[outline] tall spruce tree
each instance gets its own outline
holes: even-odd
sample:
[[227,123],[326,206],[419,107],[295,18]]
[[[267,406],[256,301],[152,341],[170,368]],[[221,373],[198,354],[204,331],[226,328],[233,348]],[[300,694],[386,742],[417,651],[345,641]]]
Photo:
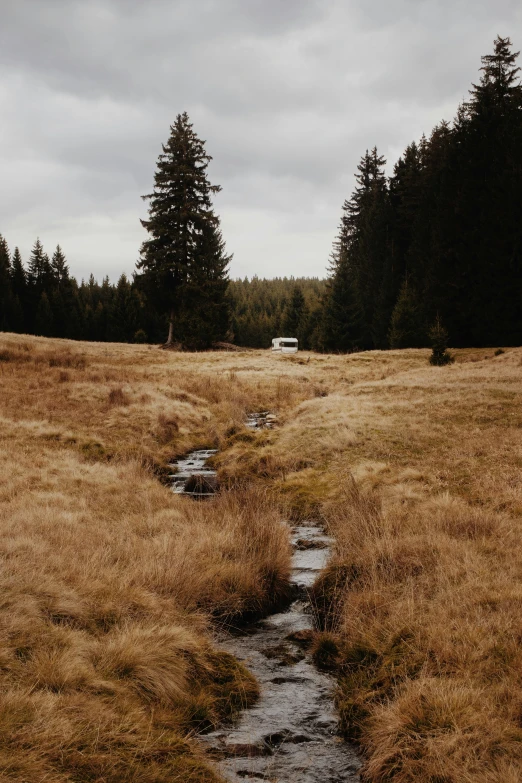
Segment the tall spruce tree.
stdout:
[[51,260],[51,266],[54,280],[59,284],[69,280],[69,270],[65,256],[60,245],[57,245]]
[[22,333],[25,331],[25,313],[27,305],[26,296],[27,298],[27,284],[26,273],[23,264],[22,258],[18,247],[16,246],[12,256],[11,265],[11,284],[14,300],[14,313],[12,329],[17,332]]
[[20,251],[16,246],[12,257],[11,268],[12,284],[13,292],[19,299],[22,304],[26,298],[27,279]]
[[510,38],[495,39],[493,53],[482,58],[481,79],[470,91],[470,100],[464,105],[456,127],[456,141],[460,148],[459,163],[460,186],[456,207],[461,229],[455,251],[457,258],[459,275],[457,280],[462,297],[460,310],[461,320],[457,330],[448,322],[451,334],[459,338],[459,342],[487,345],[504,344],[519,344],[522,340],[522,223],[521,216],[522,190],[522,88],[516,63],[519,53],[512,51]]
[[422,321],[422,310],[419,304],[417,291],[407,277],[403,283],[394,309],[391,318],[389,335],[388,339],[391,348],[404,348],[421,347],[426,344],[426,330]]
[[320,323],[313,345],[321,350],[347,352],[351,352],[359,349],[363,343],[364,325],[364,314],[354,271],[350,264],[349,256],[344,250],[334,261],[332,268],[333,275],[328,281],[327,289],[324,297]]
[[214,341],[225,338],[228,330],[228,315],[226,299],[227,269],[230,257],[226,255],[219,227],[219,219],[213,211],[211,196],[219,192],[221,187],[209,183],[207,176],[208,163],[212,158],[205,152],[205,143],[196,136],[187,114],[183,113],[177,116],[168,141],[158,159],[153,192],[142,198],[149,201],[149,219],[141,221],[151,237],[142,244],[138,279],[148,296],[159,310],[167,314],[169,325],[167,345],[178,341],[191,348],[208,348]]
[[377,148],[365,153],[358,166],[355,190],[350,200],[344,201],[338,237],[334,243],[330,272],[329,291],[325,300],[323,322],[323,344],[325,348],[346,351],[358,348],[373,348],[377,340],[379,293],[384,270],[387,247],[387,230],[389,203],[387,183],[384,171],[385,159],[378,154]]
[[7,242],[4,237],[0,234],[0,331],[8,331],[12,329],[14,299],[12,289],[11,265],[9,249]]
[[43,291],[40,297],[35,316],[34,333],[40,336],[44,336],[49,337],[54,336],[54,323],[53,314],[49,300],[49,299],[45,291]]

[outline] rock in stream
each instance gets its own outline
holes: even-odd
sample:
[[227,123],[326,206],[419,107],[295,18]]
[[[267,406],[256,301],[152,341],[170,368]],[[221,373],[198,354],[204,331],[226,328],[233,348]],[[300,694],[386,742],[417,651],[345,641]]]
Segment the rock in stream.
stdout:
[[175,471],[170,477],[172,490],[177,494],[184,494],[200,498],[212,496],[217,491],[217,472],[206,465],[211,456],[218,452],[214,449],[204,449],[191,452],[170,465]]

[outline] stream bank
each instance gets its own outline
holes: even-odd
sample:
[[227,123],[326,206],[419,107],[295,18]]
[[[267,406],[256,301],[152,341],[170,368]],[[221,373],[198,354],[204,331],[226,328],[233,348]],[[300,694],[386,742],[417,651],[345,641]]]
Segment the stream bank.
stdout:
[[[332,542],[318,525],[309,524],[288,528],[294,550],[290,580],[293,599],[285,609],[235,631],[220,640],[220,647],[242,661],[257,679],[261,687],[261,697],[254,706],[241,712],[236,722],[200,737],[227,783],[251,782],[263,780],[281,783],[356,783],[359,779],[360,762],[354,748],[338,737],[338,718],[333,701],[334,679],[316,668],[307,649],[315,626],[308,592],[328,561]],[[212,494],[211,483],[216,480],[215,472],[205,466],[207,461],[216,451],[195,451],[171,466],[178,470],[173,475],[173,492],[205,497]],[[249,425],[256,429],[268,425],[256,421]]]

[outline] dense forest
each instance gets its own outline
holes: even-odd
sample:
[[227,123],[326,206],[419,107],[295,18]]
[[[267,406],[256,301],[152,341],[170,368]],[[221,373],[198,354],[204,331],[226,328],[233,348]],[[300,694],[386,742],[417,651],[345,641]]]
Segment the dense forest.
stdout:
[[308,348],[313,347],[323,297],[326,289],[326,281],[315,278],[279,278],[268,280],[255,278],[231,281],[228,290],[231,314],[231,328],[235,343],[243,346],[256,347],[268,347],[273,337],[280,336],[293,336],[298,338],[301,347]]
[[[426,346],[435,323],[448,332],[452,346],[522,345],[522,88],[510,39],[496,39],[493,53],[482,58],[481,77],[451,124],[443,121],[426,137],[409,145],[387,178],[384,159],[375,148],[365,153],[358,167],[355,192],[343,205],[339,233],[334,243],[328,280],[297,278],[226,280],[227,262],[217,220],[210,209],[205,213],[209,237],[200,252],[201,270],[212,256],[217,278],[208,274],[190,295],[212,303],[216,286],[226,290],[225,305],[219,296],[220,335],[228,328],[227,339],[243,346],[268,347],[273,336],[298,336],[301,347],[340,352],[377,348]],[[124,274],[114,286],[106,277],[100,285],[93,277],[79,284],[69,273],[65,257],[59,245],[50,259],[37,239],[25,266],[17,247],[11,255],[6,240],[0,236],[0,330],[100,341],[164,342],[167,317],[156,300],[162,288],[156,284],[154,297],[136,274],[131,282]],[[145,267],[153,270],[167,243],[154,206],[149,221],[143,222],[153,238],[145,243]],[[160,157],[155,195],[146,197],[161,203],[161,188],[175,154],[174,134]],[[203,172],[208,159],[185,115],[181,115],[181,131],[192,134]],[[220,188],[200,180],[205,195]],[[180,300],[179,308],[192,309]],[[203,302],[202,312],[211,312]]]
[[385,161],[375,148],[364,155],[358,168],[356,190],[343,207],[340,229],[332,257],[331,274],[325,299],[319,345],[326,350],[342,350],[426,346],[430,329],[438,319],[448,331],[452,346],[520,345],[522,341],[522,88],[510,39],[496,39],[493,54],[482,58],[481,80],[471,88],[469,100],[461,105],[452,124],[441,122],[430,135],[410,144],[394,167],[393,174],[388,180],[384,172]]
[[[36,240],[28,261],[25,265],[17,247],[11,255],[6,239],[0,235],[0,330],[95,341],[142,342],[163,342],[165,338],[165,321],[150,304],[135,282],[122,275],[115,285],[106,277],[100,285],[93,276],[79,284],[71,275],[62,249],[58,246],[50,259],[40,241]],[[230,317],[229,339],[238,345],[259,348],[270,347],[272,338],[286,331],[290,336],[297,335],[303,347],[310,345],[310,339],[317,322],[321,300],[326,284],[318,279],[281,278],[266,280],[255,277],[251,280],[229,281],[227,295]]]

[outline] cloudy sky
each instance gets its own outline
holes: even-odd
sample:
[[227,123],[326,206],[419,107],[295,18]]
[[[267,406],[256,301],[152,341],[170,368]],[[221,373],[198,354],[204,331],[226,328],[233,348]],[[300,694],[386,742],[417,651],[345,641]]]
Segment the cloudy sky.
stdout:
[[343,200],[351,194],[354,168],[366,148],[376,144],[391,166],[406,145],[444,118],[451,119],[479,70],[481,55],[490,52],[495,35],[511,36],[516,49],[522,48],[522,2],[515,0],[0,0],[0,231],[26,258],[37,235],[49,253],[60,242],[76,276],[116,277],[132,271],[145,233],[138,220],[147,213],[141,195],[150,191],[157,156],[176,115],[186,109],[212,157],[210,180],[223,186],[215,201],[229,252],[234,252],[231,276],[324,275]]

